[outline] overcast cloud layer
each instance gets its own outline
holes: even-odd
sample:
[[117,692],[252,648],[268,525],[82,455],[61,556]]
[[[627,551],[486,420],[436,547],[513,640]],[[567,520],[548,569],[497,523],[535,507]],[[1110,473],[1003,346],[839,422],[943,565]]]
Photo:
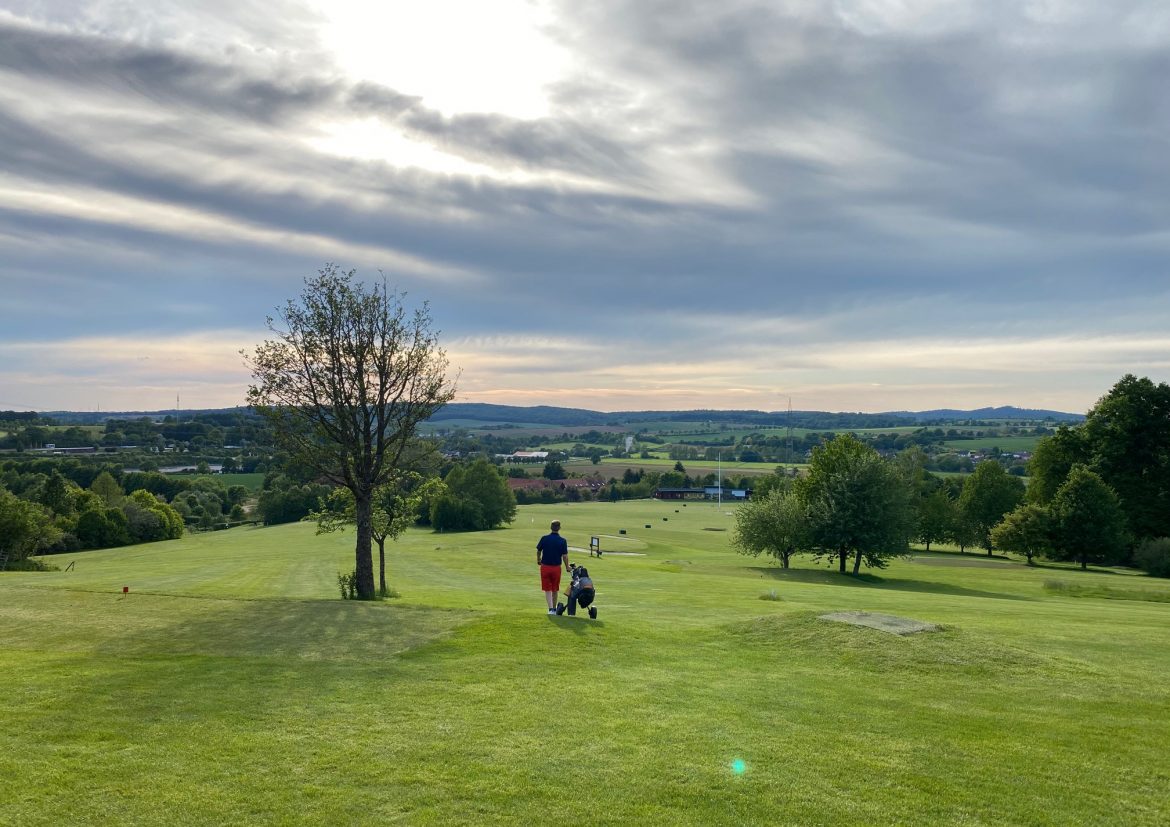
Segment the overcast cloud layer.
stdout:
[[241,404],[249,377],[237,352],[265,338],[264,318],[328,260],[372,278],[382,269],[414,301],[429,300],[459,381],[461,401],[567,405],[601,409],[709,408],[883,410],[1011,404],[1082,412],[1126,371],[1170,380],[1170,6],[1160,0],[850,0],[798,2],[386,3],[372,16],[363,3],[86,1],[0,4],[0,408],[125,410]]

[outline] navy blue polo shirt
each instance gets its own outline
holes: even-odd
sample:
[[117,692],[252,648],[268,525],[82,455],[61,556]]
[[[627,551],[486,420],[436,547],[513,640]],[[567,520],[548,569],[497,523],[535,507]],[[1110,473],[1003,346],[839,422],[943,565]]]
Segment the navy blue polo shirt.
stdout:
[[557,533],[551,533],[542,537],[536,547],[541,553],[541,564],[551,566],[561,566],[568,551],[567,541]]

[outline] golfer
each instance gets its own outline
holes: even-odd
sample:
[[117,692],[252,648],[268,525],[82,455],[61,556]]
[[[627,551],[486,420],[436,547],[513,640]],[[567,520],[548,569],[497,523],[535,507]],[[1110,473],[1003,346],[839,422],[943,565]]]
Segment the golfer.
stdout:
[[562,565],[567,573],[569,571],[568,550],[567,542],[559,533],[561,525],[559,520],[553,520],[550,526],[550,533],[542,537],[537,544],[537,559],[540,569],[541,585],[546,597],[548,615],[556,615],[556,601],[559,590]]

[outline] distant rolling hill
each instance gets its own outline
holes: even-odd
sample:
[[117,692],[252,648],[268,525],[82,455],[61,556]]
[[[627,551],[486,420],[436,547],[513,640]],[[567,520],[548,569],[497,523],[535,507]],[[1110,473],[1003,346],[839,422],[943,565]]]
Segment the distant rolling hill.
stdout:
[[625,411],[603,412],[584,409],[543,406],[527,407],[478,403],[451,403],[431,419],[433,425],[449,420],[577,426],[610,426],[634,423],[690,421],[767,426],[786,426],[821,429],[894,427],[933,422],[977,420],[1049,420],[1057,422],[1076,422],[1084,419],[1084,415],[1045,410],[1026,409],[1009,406],[971,410],[941,409],[918,412],[853,413],[849,412],[726,410]]
[[1039,409],[1028,409],[1011,406],[1001,406],[969,410],[943,409],[915,412],[904,411],[892,412],[888,415],[912,419],[918,422],[966,420],[974,419],[983,420],[1052,420],[1058,422],[1079,422],[1085,419],[1085,415]]
[[[464,428],[468,422],[576,427],[589,426],[619,426],[660,422],[702,422],[770,427],[808,428],[818,430],[895,427],[919,424],[974,420],[1001,420],[1005,419],[1064,422],[1077,422],[1084,419],[1084,415],[1046,410],[1027,409],[1010,406],[981,408],[973,410],[941,409],[917,412],[903,411],[876,413],[809,411],[718,410],[710,409],[657,411],[651,410],[603,412],[584,409],[547,406],[518,406],[478,403],[450,403],[429,420],[434,425],[457,419]],[[180,418],[202,415],[236,416],[249,414],[247,408],[238,407],[229,409],[140,411],[136,412],[77,412],[55,411],[44,414],[61,423],[97,424],[109,419],[173,416]]]

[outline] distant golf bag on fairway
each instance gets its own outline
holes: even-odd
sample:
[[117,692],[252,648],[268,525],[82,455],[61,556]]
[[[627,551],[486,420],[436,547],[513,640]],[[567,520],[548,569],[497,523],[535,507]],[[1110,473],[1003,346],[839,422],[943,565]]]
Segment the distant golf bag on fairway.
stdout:
[[596,592],[591,578],[586,568],[570,563],[571,583],[567,592],[568,604],[558,603],[556,610],[558,617],[566,612],[571,616],[575,616],[577,607],[588,609],[588,614],[591,619],[597,619],[597,607],[592,605]]

